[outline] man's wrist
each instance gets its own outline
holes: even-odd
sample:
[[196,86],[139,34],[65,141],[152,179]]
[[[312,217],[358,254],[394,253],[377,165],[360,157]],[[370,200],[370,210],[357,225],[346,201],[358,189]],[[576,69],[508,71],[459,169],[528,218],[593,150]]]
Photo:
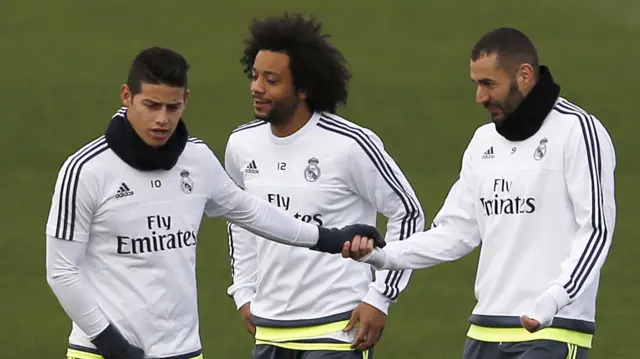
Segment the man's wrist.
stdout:
[[386,315],[388,315],[389,308],[392,302],[389,298],[385,296],[376,289],[372,284],[369,290],[366,294],[361,301],[370,305],[374,307],[379,310]]
[[242,289],[233,294],[233,299],[236,305],[236,309],[240,310],[239,309],[246,304],[251,302],[255,294],[251,289]]
[[557,310],[558,311],[568,305],[571,299],[566,291],[563,286],[553,283],[541,296],[548,296],[554,300],[556,304]]
[[379,270],[383,270],[386,260],[386,254],[382,249],[378,248],[374,248],[372,252],[365,256],[359,259],[358,261],[370,264],[374,269]]

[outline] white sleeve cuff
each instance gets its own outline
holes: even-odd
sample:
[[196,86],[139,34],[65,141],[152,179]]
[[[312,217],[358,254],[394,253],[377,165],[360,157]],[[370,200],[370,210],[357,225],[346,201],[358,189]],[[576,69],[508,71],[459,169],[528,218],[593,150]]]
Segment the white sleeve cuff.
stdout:
[[362,301],[376,308],[382,312],[386,315],[388,315],[388,311],[392,301],[374,288],[372,282],[372,285]]
[[372,252],[358,260],[360,262],[364,262],[370,264],[374,269],[379,270],[383,270],[386,260],[386,255],[383,250],[378,248],[374,248]]
[[567,292],[564,287],[558,284],[552,284],[543,295],[547,295],[554,299],[556,303],[558,311],[567,305],[568,305],[571,300]]
[[243,289],[233,294],[233,298],[236,305],[236,309],[239,309],[244,305],[252,301],[253,297],[254,297],[255,293],[249,289]]

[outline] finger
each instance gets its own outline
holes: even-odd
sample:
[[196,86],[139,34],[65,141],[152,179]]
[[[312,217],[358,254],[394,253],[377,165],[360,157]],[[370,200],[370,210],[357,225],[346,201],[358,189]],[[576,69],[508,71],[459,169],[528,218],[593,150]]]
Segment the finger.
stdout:
[[359,344],[358,350],[363,351],[364,351],[371,348],[377,341],[378,336],[379,338],[379,330],[372,327],[371,327],[368,332],[366,337],[366,341],[360,345]]
[[351,250],[351,243],[349,242],[345,242],[343,246],[343,248],[341,254],[343,258],[350,258],[351,253],[350,248]]
[[360,238],[358,236],[356,239],[355,237],[351,243],[351,257],[355,259],[357,259],[361,257],[361,255],[359,251],[360,242]]
[[520,319],[521,323],[522,326],[530,332],[533,332],[537,330],[539,326],[539,323],[534,319],[530,318],[526,316],[522,316]]
[[368,252],[367,250],[369,241],[370,239],[364,236],[360,242],[360,252],[363,254],[367,254]]
[[370,239],[368,240],[367,253],[371,253],[373,251],[374,247],[374,243],[375,243],[373,239]]
[[358,311],[356,310],[354,310],[347,325],[343,330],[343,332],[347,332],[352,330],[355,326],[357,323],[359,318]]
[[355,349],[359,347],[366,340],[366,336],[368,332],[368,325],[365,323],[361,322],[361,325],[359,329],[358,334],[354,341],[352,343],[351,348]]

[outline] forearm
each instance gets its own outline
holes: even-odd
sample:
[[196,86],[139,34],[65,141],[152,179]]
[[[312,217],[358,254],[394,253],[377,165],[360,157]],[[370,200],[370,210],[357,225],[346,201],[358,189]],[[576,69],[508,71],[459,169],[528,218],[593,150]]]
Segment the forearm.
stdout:
[[229,223],[227,227],[230,251],[231,274],[233,283],[228,289],[227,292],[233,299],[238,309],[252,300],[255,294],[257,285],[257,251],[255,235],[240,227]]
[[405,240],[388,243],[382,250],[377,248],[368,256],[361,260],[371,264],[377,270],[389,269],[391,270],[412,269],[420,269],[430,267],[442,263],[456,260],[471,252],[479,243],[472,238],[462,238],[449,233],[446,228],[440,227],[436,227],[424,232],[415,233]]
[[67,241],[47,236],[46,261],[47,281],[62,307],[71,319],[90,338],[94,338],[108,326],[109,322],[100,309],[97,302],[83,283],[79,270],[87,243]]
[[238,201],[239,205],[227,214],[225,218],[229,221],[259,236],[284,244],[308,248],[312,247],[317,243],[319,234],[317,226],[301,221],[289,215],[284,211],[261,199],[244,193],[242,200]]

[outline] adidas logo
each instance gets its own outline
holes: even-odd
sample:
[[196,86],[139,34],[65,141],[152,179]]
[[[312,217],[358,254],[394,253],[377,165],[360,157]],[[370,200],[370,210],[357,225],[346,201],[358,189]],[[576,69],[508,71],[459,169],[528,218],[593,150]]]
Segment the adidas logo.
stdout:
[[116,198],[121,198],[133,195],[135,193],[134,192],[130,190],[126,183],[123,182],[120,187],[116,193]]
[[487,151],[485,151],[482,157],[482,159],[490,159],[494,158],[494,150],[492,145]]
[[245,173],[259,174],[259,171],[256,165],[255,160],[252,160],[247,166],[245,170]]

